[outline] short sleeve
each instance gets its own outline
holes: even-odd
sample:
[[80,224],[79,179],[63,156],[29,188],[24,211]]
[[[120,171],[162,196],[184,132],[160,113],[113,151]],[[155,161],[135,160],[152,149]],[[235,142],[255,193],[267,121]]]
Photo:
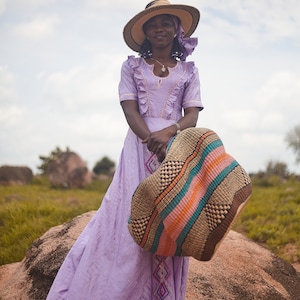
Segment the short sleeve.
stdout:
[[186,83],[186,85],[183,97],[183,107],[184,109],[190,107],[198,107],[201,111],[204,107],[201,100],[200,83],[200,81],[197,67],[193,66],[193,70],[191,75],[189,79]]
[[127,60],[122,64],[121,73],[121,78],[119,84],[119,98],[120,102],[127,100],[137,100],[137,93],[136,84],[135,84],[133,71],[130,65],[128,60]]

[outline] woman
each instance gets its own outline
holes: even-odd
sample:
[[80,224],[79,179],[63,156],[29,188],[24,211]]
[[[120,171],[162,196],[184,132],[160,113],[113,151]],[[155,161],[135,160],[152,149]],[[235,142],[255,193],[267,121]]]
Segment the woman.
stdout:
[[116,172],[112,182],[102,202],[101,207],[80,236],[70,251],[56,277],[47,299],[90,299],[133,299],[184,299],[188,268],[188,257],[162,257],[143,250],[134,242],[128,231],[128,221],[132,196],[139,183],[153,172],[165,157],[168,141],[179,131],[196,125],[199,111],[203,108],[200,97],[200,86],[197,70],[193,63],[184,61],[196,45],[196,39],[188,38],[196,28],[200,15],[196,8],[183,5],[171,5],[167,0],[157,0],[147,5],[146,9],[130,20],[124,28],[124,40],[132,50],[139,52],[141,57],[137,58],[131,56],[123,63],[119,88],[120,100],[129,128]]

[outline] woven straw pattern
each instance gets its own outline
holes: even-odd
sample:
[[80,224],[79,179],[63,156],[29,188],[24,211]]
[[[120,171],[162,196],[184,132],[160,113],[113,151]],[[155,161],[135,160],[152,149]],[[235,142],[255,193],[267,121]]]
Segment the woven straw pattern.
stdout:
[[159,255],[168,256],[181,255],[192,256],[199,260],[210,260],[218,245],[232,225],[239,212],[251,195],[251,182],[249,176],[233,157],[226,153],[223,144],[216,133],[206,128],[190,128],[183,131],[173,139],[165,159],[157,170],[140,184],[133,195],[129,226],[129,230],[135,241],[143,248]]

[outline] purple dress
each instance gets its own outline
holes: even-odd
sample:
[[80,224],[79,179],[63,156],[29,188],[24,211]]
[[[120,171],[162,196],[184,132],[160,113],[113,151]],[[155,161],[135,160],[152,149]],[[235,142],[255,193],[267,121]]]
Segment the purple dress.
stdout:
[[[111,300],[136,300],[169,299],[184,300],[185,292],[188,269],[188,257],[164,257],[155,255],[142,249],[135,243],[130,235],[127,227],[132,196],[139,183],[153,172],[158,166],[157,160],[136,135],[129,128],[124,144],[120,159],[112,182],[103,200],[100,208],[79,237],[68,254],[55,279],[47,298],[49,300],[69,299],[74,300],[93,300],[98,299]],[[174,68],[169,68],[169,75],[163,78],[155,76],[153,72],[153,65],[148,65],[144,59],[131,56],[123,63],[119,89],[120,101],[133,100],[138,101],[140,112],[151,131],[156,131],[172,124],[182,117],[182,108],[195,107],[202,109],[198,72],[193,62],[178,62]]]

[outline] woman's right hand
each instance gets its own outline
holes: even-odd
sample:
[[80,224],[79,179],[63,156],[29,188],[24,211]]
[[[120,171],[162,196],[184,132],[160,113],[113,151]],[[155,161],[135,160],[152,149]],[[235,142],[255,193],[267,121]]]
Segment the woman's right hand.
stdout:
[[150,133],[147,138],[142,141],[143,143],[147,144],[147,146],[148,150],[156,154],[157,157],[160,162],[165,158],[167,146],[170,139],[170,138],[176,134],[176,127],[172,126],[170,126],[161,130]]

